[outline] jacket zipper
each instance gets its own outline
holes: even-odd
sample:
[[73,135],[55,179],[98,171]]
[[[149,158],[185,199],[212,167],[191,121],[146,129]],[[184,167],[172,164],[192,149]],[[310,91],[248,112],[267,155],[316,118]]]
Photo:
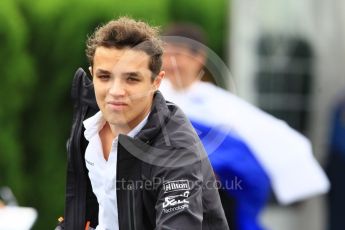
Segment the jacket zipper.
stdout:
[[132,184],[128,184],[127,189],[128,187],[129,192],[127,198],[128,208],[129,206],[128,210],[129,226],[129,230],[136,230],[136,222],[134,214],[135,204],[134,200],[135,200],[134,188]]

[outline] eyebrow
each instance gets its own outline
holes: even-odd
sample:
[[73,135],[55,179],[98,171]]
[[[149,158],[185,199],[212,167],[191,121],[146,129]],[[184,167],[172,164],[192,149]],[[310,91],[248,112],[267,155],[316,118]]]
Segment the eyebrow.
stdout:
[[[141,77],[143,76],[141,72],[137,71],[128,71],[130,72],[125,72],[121,74],[121,75],[125,77],[132,76]],[[98,76],[104,74],[114,75],[110,72],[111,71],[101,69],[97,69],[95,75]]]
[[140,72],[136,71],[132,71],[128,72],[122,73],[123,76],[133,76],[142,77],[142,74]]
[[101,69],[97,69],[95,74],[97,75],[106,74],[110,74],[112,73],[106,70]]

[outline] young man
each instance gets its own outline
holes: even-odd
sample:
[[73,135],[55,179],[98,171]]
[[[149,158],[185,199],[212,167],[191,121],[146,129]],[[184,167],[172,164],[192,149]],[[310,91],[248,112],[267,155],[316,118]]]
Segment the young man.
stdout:
[[88,81],[83,70],[77,70],[72,89],[72,94],[75,99],[74,123],[68,145],[68,165],[65,218],[61,225],[66,229],[74,230],[88,227],[102,230],[133,229],[228,229],[225,217],[215,185],[215,178],[210,164],[198,137],[182,111],[172,103],[166,102],[158,90],[165,73],[161,69],[163,51],[156,29],[144,23],[124,17],[117,20],[112,21],[97,29],[87,42],[86,54],[90,62],[90,72],[92,76],[92,83]]

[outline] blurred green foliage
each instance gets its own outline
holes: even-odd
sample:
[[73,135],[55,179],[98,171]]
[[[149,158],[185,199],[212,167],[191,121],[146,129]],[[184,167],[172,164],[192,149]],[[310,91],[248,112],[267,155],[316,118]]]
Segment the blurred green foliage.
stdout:
[[72,106],[70,100],[70,85],[75,70],[80,66],[86,69],[88,65],[84,53],[86,38],[98,25],[116,17],[125,15],[146,21],[153,25],[163,27],[172,21],[191,21],[199,24],[204,27],[208,34],[210,47],[223,58],[225,54],[225,48],[227,8],[228,1],[224,0],[185,1],[179,0],[154,0],[150,1],[142,0],[131,1],[107,0],[37,0],[33,1],[23,0],[2,0],[0,10],[0,62],[2,67],[2,75],[0,87],[0,186],[5,185],[11,187],[22,206],[31,206],[36,208],[40,214],[34,229],[52,229],[58,216],[63,215],[66,160],[65,144],[69,134],[72,116]]

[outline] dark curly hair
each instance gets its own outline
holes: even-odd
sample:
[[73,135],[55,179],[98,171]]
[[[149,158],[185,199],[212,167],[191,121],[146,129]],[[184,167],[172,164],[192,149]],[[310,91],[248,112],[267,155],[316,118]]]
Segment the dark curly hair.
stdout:
[[86,55],[91,66],[93,66],[93,61],[96,49],[101,46],[110,48],[113,47],[120,49],[125,48],[130,48],[136,50],[145,52],[149,57],[150,55],[149,68],[155,76],[160,72],[162,64],[162,55],[163,53],[162,42],[159,36],[159,31],[157,27],[153,27],[142,21],[137,21],[127,17],[120,17],[119,19],[110,21],[104,25],[97,28],[93,34],[87,39],[86,46]]

